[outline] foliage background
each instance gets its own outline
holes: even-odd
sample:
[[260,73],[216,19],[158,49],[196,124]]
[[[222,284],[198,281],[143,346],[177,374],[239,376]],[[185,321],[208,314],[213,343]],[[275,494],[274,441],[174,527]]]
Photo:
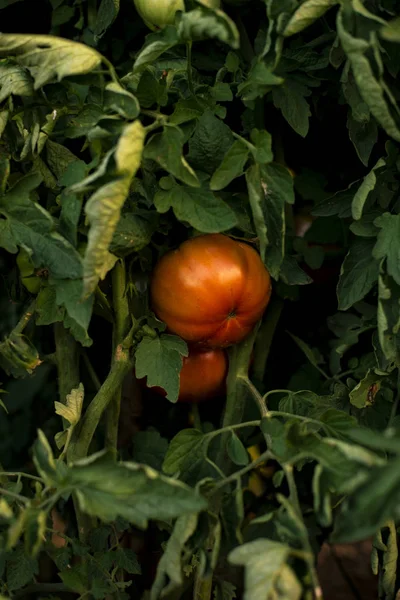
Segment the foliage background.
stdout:
[[[312,559],[323,541],[352,541],[376,534],[373,566],[380,574],[380,598],[394,598],[397,590],[398,451],[399,202],[399,24],[395,0],[343,1],[254,0],[223,3],[224,14],[206,10],[193,1],[177,25],[150,35],[129,1],[54,0],[37,2],[0,0],[0,181],[1,367],[4,410],[0,414],[0,461],[5,471],[37,471],[45,483],[41,489],[0,474],[7,504],[2,504],[1,590],[6,596],[31,593],[72,590],[81,597],[160,597],[166,587],[170,597],[200,597],[261,599],[311,597],[319,591]],[[237,371],[252,349],[248,345],[232,350],[228,397],[200,407],[203,436],[190,430],[191,408],[169,402],[139,387],[131,375],[122,388],[119,458],[165,471],[158,490],[150,489],[151,471],[142,471],[149,500],[173,490],[173,476],[189,484],[167,503],[171,513],[157,519],[142,534],[139,513],[112,512],[128,472],[98,456],[93,463],[70,466],[88,452],[70,455],[66,474],[62,455],[54,472],[52,453],[60,454],[53,440],[62,427],[53,403],[84,383],[84,408],[99,400],[98,385],[106,382],[116,347],[128,333],[127,307],[134,316],[134,339],[129,339],[126,366],[140,368],[154,383],[163,384],[175,401],[178,381],[173,367],[186,351],[183,343],[163,337],[162,328],[147,311],[146,281],[158,256],[195,232],[223,231],[255,241],[274,279],[274,297],[257,335],[251,378],[257,389],[245,394]],[[69,525],[67,544],[57,557],[50,543],[48,514],[54,504]],[[110,410],[97,428],[89,453],[117,444]],[[105,523],[97,535],[79,539],[71,493],[78,510]],[[32,36],[25,48],[12,33],[50,35],[85,44],[85,50]],[[102,488],[100,505],[91,504],[99,473],[108,472],[116,494]],[[270,470],[261,471],[245,449],[257,443]],[[269,414],[260,423],[260,395],[277,390],[267,398]],[[298,226],[312,213],[316,220],[302,238]],[[237,578],[231,564],[246,566],[245,582]],[[254,424],[219,434],[217,428],[248,422]],[[222,543],[220,557],[208,557],[216,538]],[[79,441],[80,421],[72,433],[71,452]],[[218,439],[225,447],[224,461],[219,463]],[[224,492],[210,501],[208,486]],[[166,544],[173,530],[181,545]],[[140,122],[147,128],[144,153]],[[129,490],[134,500],[140,474]],[[23,315],[33,307],[34,315],[26,324]],[[83,399],[77,393],[74,418]],[[163,369],[157,368],[155,354],[162,357]],[[43,432],[31,454],[38,428]],[[38,567],[46,556],[48,573]],[[211,461],[224,471],[218,477]],[[188,516],[180,516],[185,502]]]

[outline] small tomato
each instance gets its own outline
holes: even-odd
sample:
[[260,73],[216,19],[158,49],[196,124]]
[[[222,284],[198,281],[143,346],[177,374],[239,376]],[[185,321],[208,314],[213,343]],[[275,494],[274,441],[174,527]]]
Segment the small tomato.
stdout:
[[[188,357],[184,357],[182,367],[180,374],[180,385],[178,402],[187,402],[198,403],[205,400],[208,400],[223,393],[225,389],[225,382],[228,370],[228,360],[225,351],[221,349],[207,349],[191,348]],[[153,387],[152,390],[160,394],[165,396],[165,391],[159,387]]]
[[[174,22],[176,12],[185,10],[184,0],[134,0],[135,7],[145,23],[151,29],[164,27],[169,24],[173,24]],[[211,8],[219,8],[220,4],[220,0],[200,0],[200,3]]]
[[153,310],[159,318],[165,322],[170,331],[178,335],[188,342],[197,343],[210,347],[225,347],[243,340],[250,332],[263,313],[269,301],[271,293],[271,283],[269,274],[256,251],[248,244],[234,240],[222,234],[207,234],[192,238],[182,244],[179,248],[164,255],[157,264],[153,273],[151,284],[151,298]]

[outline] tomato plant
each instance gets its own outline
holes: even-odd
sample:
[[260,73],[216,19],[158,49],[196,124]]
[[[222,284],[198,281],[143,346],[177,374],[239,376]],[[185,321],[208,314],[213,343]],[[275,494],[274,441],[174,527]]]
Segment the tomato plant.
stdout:
[[399,268],[400,178],[400,14],[397,0],[49,0],[0,0],[0,600],[75,598],[82,600],[305,600],[338,597],[320,565],[326,555],[353,543],[369,547],[365,587],[345,575],[360,598],[399,599],[398,555],[400,460],[400,272]]
[[226,346],[241,341],[248,335],[262,315],[269,301],[271,293],[270,276],[256,252],[250,245],[236,241],[220,234],[211,234],[194,237],[184,242],[177,250],[169,252],[157,264],[152,275],[151,290],[152,306],[158,317],[163,320],[171,331],[179,335],[186,341],[202,343],[207,346]]

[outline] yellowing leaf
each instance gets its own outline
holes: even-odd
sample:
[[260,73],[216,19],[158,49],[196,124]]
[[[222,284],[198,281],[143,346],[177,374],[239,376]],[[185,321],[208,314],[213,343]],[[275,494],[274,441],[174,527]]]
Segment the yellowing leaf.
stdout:
[[59,402],[55,402],[56,413],[64,418],[72,425],[76,425],[79,420],[81,415],[84,396],[84,389],[81,383],[78,388],[71,391],[71,393],[66,396],[66,403],[65,405]]
[[0,57],[7,56],[15,56],[18,63],[28,69],[35,81],[34,88],[38,89],[56,77],[58,81],[67,76],[88,73],[100,64],[102,57],[96,50],[81,43],[49,35],[13,34],[0,34]]
[[64,454],[68,447],[74,429],[81,417],[84,395],[84,388],[81,382],[77,388],[72,390],[66,397],[66,404],[63,404],[57,401],[55,403],[55,412],[69,422],[70,426],[64,431],[56,434],[55,439],[58,449],[64,447]]
[[140,121],[137,120],[125,127],[116,147],[114,156],[118,178],[102,186],[91,196],[86,205],[85,210],[91,226],[88,237],[88,243],[84,259],[84,295],[89,295],[96,287],[99,279],[103,279],[115,263],[116,259],[108,250],[118,223],[123,205],[128,195],[130,184],[136,172],[140,166],[145,136],[145,130]]

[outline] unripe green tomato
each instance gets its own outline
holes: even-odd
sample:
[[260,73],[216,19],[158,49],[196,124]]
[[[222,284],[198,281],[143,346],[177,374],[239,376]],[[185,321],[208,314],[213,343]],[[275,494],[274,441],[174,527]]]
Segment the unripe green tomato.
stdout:
[[[149,28],[153,29],[156,27],[161,28],[169,24],[173,24],[174,22],[176,11],[185,11],[184,0],[134,0],[135,6],[139,14]],[[199,0],[202,4],[210,8],[219,8],[220,4],[220,0]]]

